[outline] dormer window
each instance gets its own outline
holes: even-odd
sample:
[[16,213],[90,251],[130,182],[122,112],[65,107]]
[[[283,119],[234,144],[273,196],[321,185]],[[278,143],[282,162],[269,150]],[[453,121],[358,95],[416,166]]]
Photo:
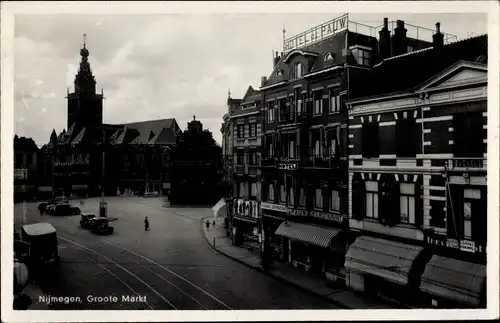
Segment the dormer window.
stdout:
[[283,70],[280,69],[276,71],[276,76],[282,76],[283,74]]
[[325,54],[324,58],[324,62],[329,62],[333,61],[334,57],[333,59],[333,54],[329,52],[330,53]]
[[370,66],[371,60],[371,48],[365,46],[356,45],[354,46],[350,47],[352,54],[356,60],[357,64],[363,66]]

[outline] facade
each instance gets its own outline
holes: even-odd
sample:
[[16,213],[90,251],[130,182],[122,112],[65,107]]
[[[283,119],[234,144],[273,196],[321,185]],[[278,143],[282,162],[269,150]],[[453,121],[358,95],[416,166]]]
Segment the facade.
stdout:
[[52,183],[54,194],[83,196],[112,195],[128,192],[144,193],[168,190],[169,186],[168,170],[169,166],[169,150],[174,146],[181,131],[175,119],[155,120],[116,125],[103,123],[102,113],[104,96],[102,89],[100,94],[96,93],[96,82],[88,62],[89,52],[85,44],[80,52],[82,57],[78,73],[75,78],[74,93],[68,93],[67,131],[63,130],[55,139],[51,137],[51,141],[44,151],[51,156],[53,178]]
[[[231,221],[233,244],[238,245],[244,244],[250,245],[258,249],[260,244],[258,236],[259,229],[258,216],[258,204],[260,201],[261,193],[260,171],[258,167],[261,153],[261,115],[260,111],[262,107],[261,93],[249,86],[245,94],[238,104],[229,107],[230,111],[229,117],[232,136],[233,186],[233,201],[232,207],[233,211]],[[230,97],[228,101],[233,105],[233,101]]]
[[177,144],[173,147],[170,154],[171,158],[169,171],[170,175],[171,191],[169,200],[171,204],[186,204],[191,205],[195,204],[208,205],[213,205],[219,201],[222,195],[222,150],[215,141],[212,134],[209,130],[203,128],[203,124],[193,116],[193,120],[188,123],[188,129],[179,135]]
[[346,254],[346,282],[350,288],[388,297],[419,306],[446,308],[468,307],[475,308],[485,306],[487,192],[486,188],[487,88],[487,36],[482,36],[444,45],[440,36],[439,27],[432,48],[382,61],[364,81],[375,86],[365,89],[365,95],[349,100],[349,228],[357,237]]
[[13,148],[14,146],[14,200],[17,201],[36,198],[38,179],[38,162],[39,150],[35,143],[31,138],[19,137],[16,135],[14,138]]
[[393,56],[423,49],[432,46],[432,42],[407,37],[404,22],[398,20],[393,37],[386,18],[377,38],[377,27],[367,27],[371,31],[366,34],[353,32],[357,25],[345,15],[284,41],[284,51],[274,59],[272,75],[262,78],[261,90],[264,107],[261,112],[262,120],[262,158],[261,162],[262,202],[262,234],[264,238],[261,250],[263,258],[268,260],[273,258],[335,280],[344,280],[344,259],[347,248],[352,241],[348,228],[349,199],[348,180],[348,115],[345,101],[357,95],[365,75],[369,74],[375,65]]

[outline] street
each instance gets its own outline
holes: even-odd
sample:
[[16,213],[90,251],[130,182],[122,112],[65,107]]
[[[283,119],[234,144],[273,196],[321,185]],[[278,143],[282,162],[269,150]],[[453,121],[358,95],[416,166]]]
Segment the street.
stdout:
[[[108,203],[108,217],[118,219],[109,223],[116,228],[112,236],[99,236],[79,227],[80,216],[59,217],[48,215],[40,216],[37,210],[38,203],[16,204],[14,222],[17,230],[22,223],[49,222],[57,229],[61,261],[60,272],[55,280],[37,282],[47,294],[52,297],[51,309],[64,310],[91,309],[130,310],[223,310],[278,309],[335,309],[335,305],[265,275],[221,255],[207,245],[202,235],[200,221],[212,212],[210,208],[170,207],[161,198],[111,197],[105,199]],[[83,212],[97,213],[99,199],[87,199],[84,206],[80,206]],[[149,218],[151,231],[144,231],[144,216]],[[79,200],[73,200],[72,205],[79,205]],[[32,302],[44,301],[42,297]]]

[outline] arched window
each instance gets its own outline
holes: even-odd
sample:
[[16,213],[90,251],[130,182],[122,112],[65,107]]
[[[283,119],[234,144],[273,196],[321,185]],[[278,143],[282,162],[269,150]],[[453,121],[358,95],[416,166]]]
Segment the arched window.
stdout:
[[334,58],[332,53],[331,52],[327,52],[329,53],[325,54],[324,58],[324,62],[328,62],[333,61]]

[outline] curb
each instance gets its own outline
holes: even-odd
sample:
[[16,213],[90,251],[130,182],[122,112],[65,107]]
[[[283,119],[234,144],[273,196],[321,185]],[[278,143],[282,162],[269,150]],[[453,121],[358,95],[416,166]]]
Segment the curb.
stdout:
[[283,283],[285,283],[315,296],[326,300],[331,303],[335,304],[343,309],[353,309],[345,304],[336,300],[326,297],[323,295],[315,292],[300,285],[273,274],[269,272],[264,270],[261,266],[253,266],[237,258],[227,254],[212,245],[205,234],[203,225],[205,220],[207,217],[201,218],[201,228],[205,242],[214,250],[220,254],[235,261],[248,267],[258,271]]

